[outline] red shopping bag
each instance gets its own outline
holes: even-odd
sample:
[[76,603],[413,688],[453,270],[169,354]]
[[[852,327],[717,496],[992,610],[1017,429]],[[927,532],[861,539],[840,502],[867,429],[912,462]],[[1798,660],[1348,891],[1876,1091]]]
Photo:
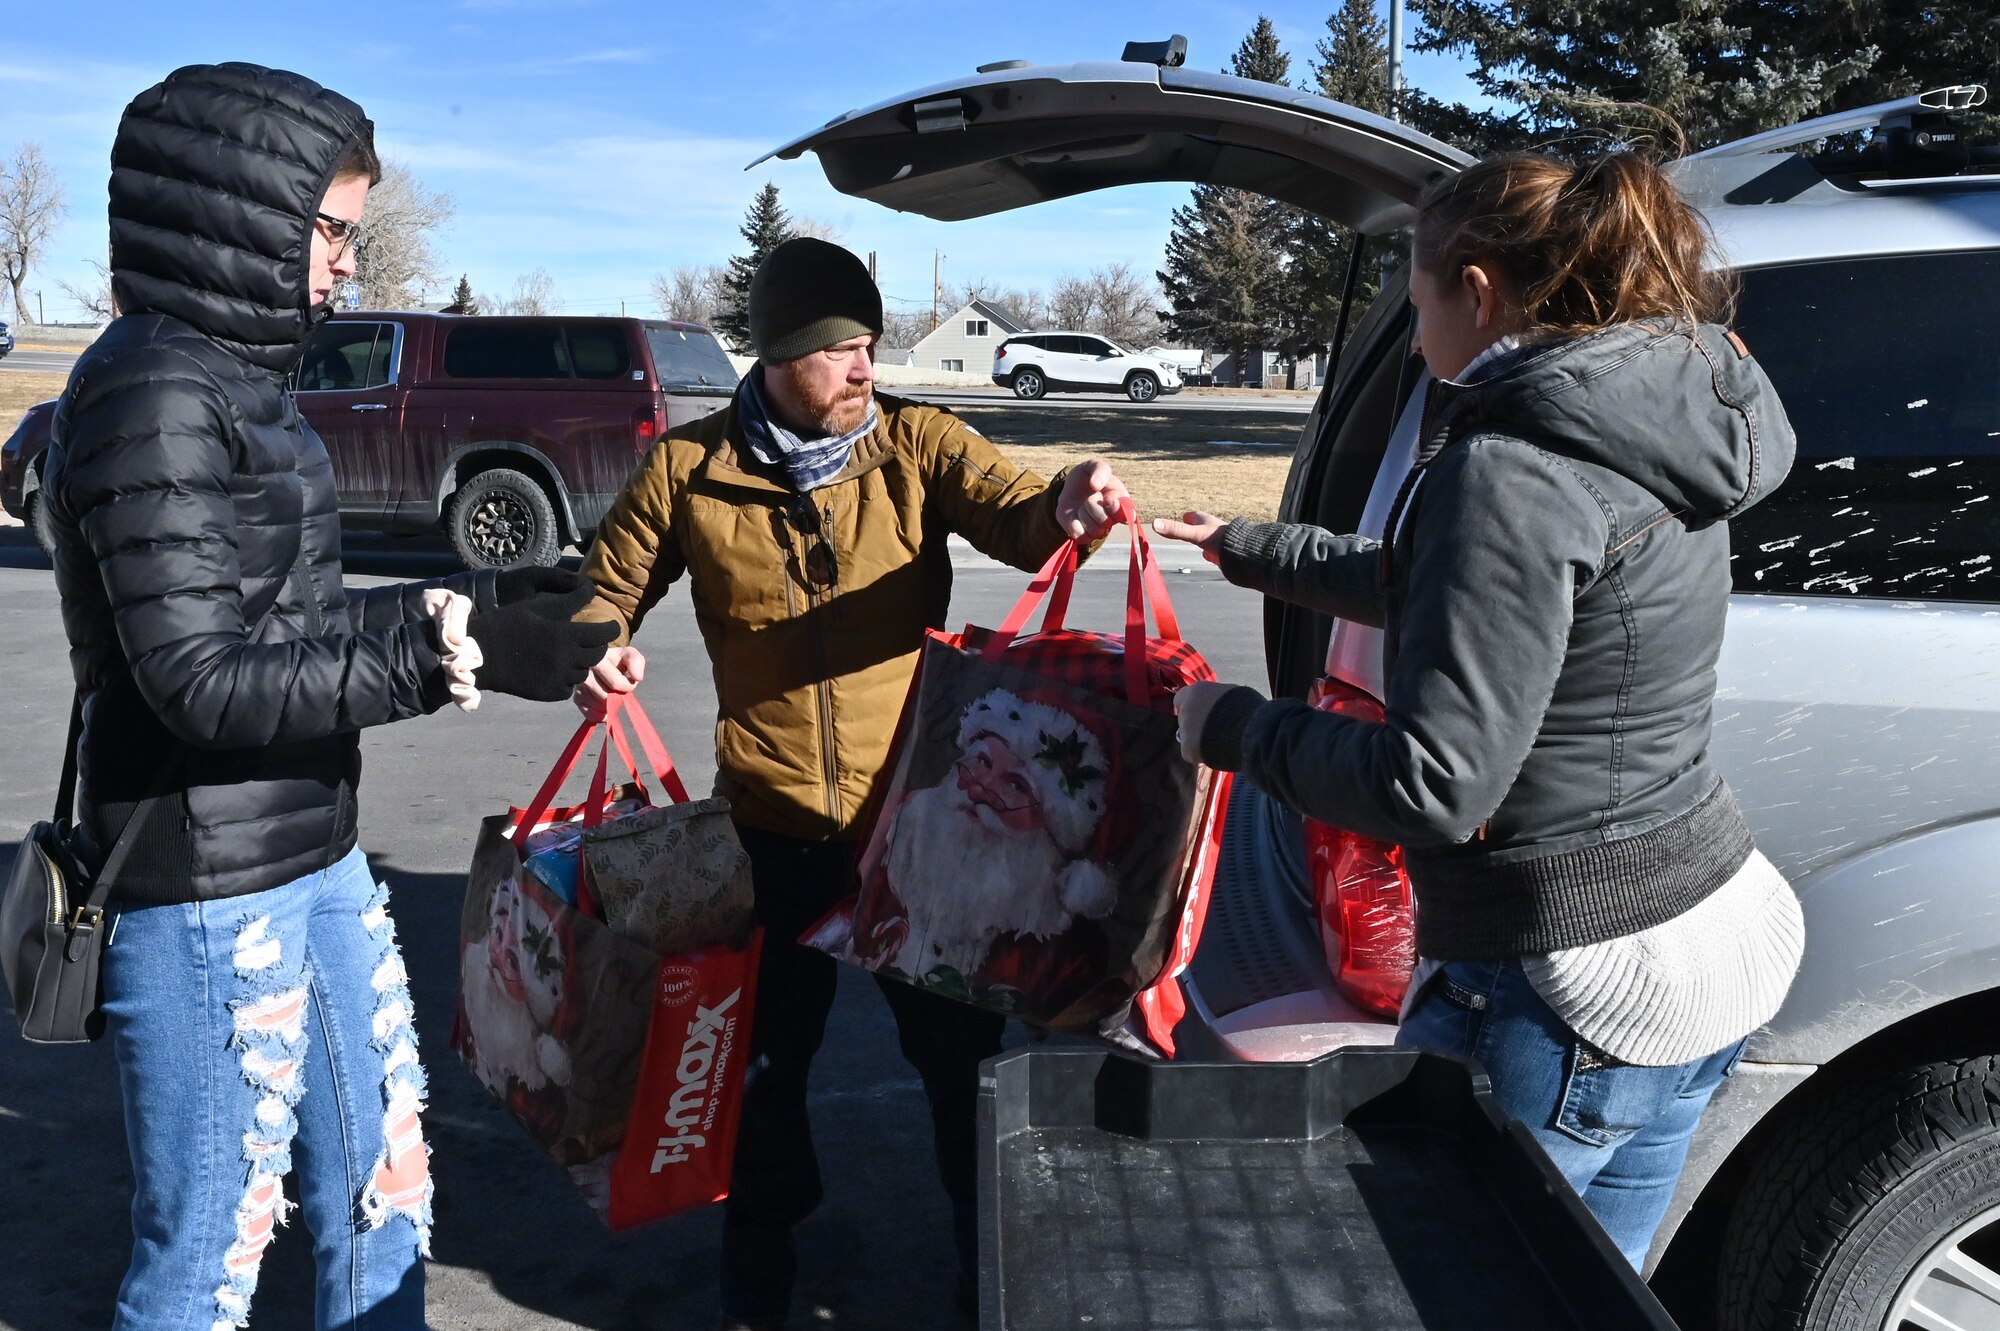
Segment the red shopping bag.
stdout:
[[[623,1229],[711,1202],[726,1195],[753,1008],[760,939],[745,916],[738,936],[670,956],[613,928],[597,914],[588,837],[616,846],[623,822],[643,822],[660,833],[643,856],[670,867],[677,847],[712,856],[723,833],[734,843],[723,800],[691,801],[656,732],[634,701],[618,698],[601,721],[581,724],[530,804],[483,822],[461,918],[461,996],[452,1044],[468,1067],[560,1166],[610,1228]],[[560,810],[553,801],[594,738],[602,740],[586,802]],[[669,803],[657,807],[645,800],[630,750],[635,735]],[[618,792],[608,782],[608,756],[615,750],[633,772],[634,784]]]
[[[1219,852],[1229,776],[1193,766],[1179,755],[1172,692],[1214,673],[1181,635],[1156,561],[1128,502],[1132,547],[1124,635],[1080,632],[1063,625],[1080,554],[1072,542],[1052,556],[998,630],[929,635],[899,726],[887,779],[864,840],[859,889],[801,940],[851,963],[1050,1028],[1091,1033],[1149,1053],[1173,1053],[1172,1030],[1186,1009],[1177,978],[1194,955]],[[1021,632],[1045,598],[1049,603],[1039,634]],[[1149,606],[1159,633],[1145,633]]]

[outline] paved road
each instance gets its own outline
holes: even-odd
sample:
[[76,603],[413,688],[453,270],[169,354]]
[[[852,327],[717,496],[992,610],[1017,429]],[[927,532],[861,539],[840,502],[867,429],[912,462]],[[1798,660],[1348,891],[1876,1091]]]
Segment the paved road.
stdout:
[[1247,408],[1259,411],[1304,414],[1311,410],[1313,399],[1308,396],[1285,396],[1239,393],[1165,396],[1143,405],[1112,394],[1057,394],[1034,400],[1022,400],[1004,388],[944,388],[884,385],[884,391],[943,406],[998,404],[1027,409],[1065,410],[1078,408],[1141,411],[1217,411],[1240,412]]
[[[719,1228],[716,1208],[617,1237],[603,1232],[553,1168],[459,1065],[446,1046],[455,1000],[456,914],[477,819],[527,795],[575,723],[568,708],[493,696],[475,716],[451,712],[367,733],[362,831],[377,872],[393,886],[434,1093],[428,1123],[439,1187],[429,1317],[438,1331],[704,1331],[712,1324]],[[795,1326],[920,1331],[948,1325],[949,1255],[945,1209],[930,1166],[928,1119],[918,1083],[896,1052],[893,1028],[870,981],[846,972],[812,1095],[829,1199],[801,1231],[803,1270]],[[129,1190],[115,1072],[104,1048],[32,1048],[0,1028],[0,1254],[0,1331],[105,1325],[127,1253]],[[48,814],[70,695],[51,578],[25,530],[0,532],[0,862],[31,821]],[[684,596],[669,596],[638,637],[652,661],[648,706],[697,790],[713,778],[708,728],[715,698]],[[1198,564],[1169,578],[1184,625],[1224,678],[1262,683],[1258,602]],[[255,1324],[268,1329],[310,1325],[309,1248],[297,1228],[279,1240],[267,1258]],[[349,574],[419,579],[451,571],[449,554],[415,543],[357,540]],[[967,561],[959,571],[952,619],[995,623],[1024,583],[1022,575]],[[1122,622],[1123,565],[1107,558],[1082,576],[1070,622],[1111,627]]]
[[11,371],[56,372],[67,373],[74,364],[79,354],[77,350],[44,350],[17,348],[0,359],[0,372]]

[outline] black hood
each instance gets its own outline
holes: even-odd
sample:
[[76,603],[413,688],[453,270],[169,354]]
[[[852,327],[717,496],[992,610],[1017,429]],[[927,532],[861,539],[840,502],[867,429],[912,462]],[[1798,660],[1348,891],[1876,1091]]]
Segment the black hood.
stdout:
[[1514,353],[1472,383],[1439,383],[1440,425],[1452,438],[1487,429],[1514,434],[1556,453],[1606,467],[1642,485],[1692,528],[1732,517],[1776,488],[1789,472],[1796,447],[1792,429],[1774,388],[1739,340],[1722,327],[1652,329],[1630,322],[1567,342]]
[[164,313],[186,322],[258,366],[287,370],[325,309],[311,306],[308,268],[313,220],[336,169],[372,128],[359,105],[301,76],[246,63],[184,67],[131,101],[121,120],[112,152],[109,204],[112,280],[121,313]]

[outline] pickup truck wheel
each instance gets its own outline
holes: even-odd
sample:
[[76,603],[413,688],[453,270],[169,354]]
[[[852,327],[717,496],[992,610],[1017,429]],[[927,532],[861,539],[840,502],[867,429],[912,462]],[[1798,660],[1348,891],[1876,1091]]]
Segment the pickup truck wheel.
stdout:
[[1897,1070],[1839,1088],[1794,1124],[1747,1181],[1725,1235],[1718,1304],[1721,1331],[2000,1331],[2000,1056],[1988,1055]]
[[1154,400],[1159,392],[1159,381],[1151,373],[1140,371],[1128,376],[1125,385],[1125,390],[1129,399],[1136,403],[1146,403]]
[[31,530],[40,549],[53,561],[55,553],[55,539],[41,494],[38,490],[24,499],[24,506],[26,511],[24,524]]
[[555,512],[547,493],[532,478],[511,469],[494,469],[478,473],[457,492],[451,504],[449,522],[450,537],[461,562],[470,569],[519,567],[525,565],[552,566],[558,561],[560,546]]
[[1038,399],[1044,396],[1047,390],[1046,380],[1040,371],[1032,368],[1024,368],[1014,374],[1012,382],[1012,390],[1018,398],[1030,400]]

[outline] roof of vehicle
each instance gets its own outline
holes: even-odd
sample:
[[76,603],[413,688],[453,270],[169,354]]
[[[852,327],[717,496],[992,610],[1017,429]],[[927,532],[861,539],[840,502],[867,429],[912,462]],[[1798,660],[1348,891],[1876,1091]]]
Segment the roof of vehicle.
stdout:
[[[1814,119],[1710,148],[1673,166],[1678,188],[1706,215],[1729,262],[1743,268],[1831,258],[2000,248],[2000,174],[1983,173],[1979,155],[1991,156],[1992,149],[1974,150],[1975,165],[1951,174],[1909,175],[1882,168],[1866,169],[1863,160],[1912,126],[1944,124],[1949,113],[1983,104],[1986,89],[1973,85],[1942,89]],[[1862,153],[1816,153],[1810,150],[1830,140],[1871,131],[1875,138]]]
[[654,327],[667,327],[686,332],[712,333],[707,326],[693,322],[629,315],[585,315],[563,314],[531,315],[467,315],[437,311],[379,310],[337,310],[330,317],[336,321],[377,320],[388,318],[406,321],[429,320],[448,322],[546,322],[552,320],[567,322],[608,322],[637,323]]

